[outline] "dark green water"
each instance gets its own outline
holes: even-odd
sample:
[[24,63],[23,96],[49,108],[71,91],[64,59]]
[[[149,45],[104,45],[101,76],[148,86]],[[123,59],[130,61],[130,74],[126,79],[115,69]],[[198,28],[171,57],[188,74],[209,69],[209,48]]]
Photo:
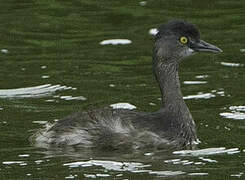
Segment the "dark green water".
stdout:
[[[0,179],[63,179],[67,178],[80,179],[158,179],[162,178],[173,179],[232,179],[245,178],[245,129],[245,82],[245,74],[244,70],[245,58],[245,0],[239,0],[187,0],[183,1],[171,0],[150,0],[145,3],[129,0],[120,1],[110,0],[104,1],[74,0],[70,1],[40,0],[0,0],[0,141]],[[27,139],[35,129],[42,127],[41,123],[45,121],[51,122],[78,110],[94,107],[100,107],[119,102],[126,102],[136,105],[139,110],[146,111],[155,111],[161,105],[159,100],[160,94],[158,87],[152,75],[151,65],[152,47],[153,36],[148,33],[149,29],[154,28],[172,18],[180,18],[198,25],[201,30],[203,39],[218,46],[225,52],[221,54],[201,54],[193,56],[182,63],[180,73],[183,94],[196,122],[201,143],[198,148],[212,148],[225,147],[230,153],[221,153],[217,155],[180,156],[169,152],[154,152],[154,154],[129,154],[68,152],[49,152],[31,146]],[[99,45],[102,40],[119,38],[130,39],[133,43],[125,45]],[[204,84],[193,84],[187,81],[205,81]],[[31,89],[17,89],[29,87]],[[77,164],[66,164],[77,162]]]

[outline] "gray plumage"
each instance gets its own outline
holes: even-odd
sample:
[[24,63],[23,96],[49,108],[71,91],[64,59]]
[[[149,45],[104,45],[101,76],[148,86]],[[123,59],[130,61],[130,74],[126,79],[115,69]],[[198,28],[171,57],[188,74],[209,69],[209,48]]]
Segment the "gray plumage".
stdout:
[[168,23],[160,27],[155,39],[153,51],[153,72],[159,85],[161,92],[163,106],[157,112],[149,113],[139,112],[132,110],[116,109],[108,108],[98,109],[80,112],[73,114],[44,129],[37,132],[30,138],[31,142],[37,146],[46,148],[57,147],[65,147],[70,146],[80,148],[118,150],[154,148],[160,149],[165,148],[194,148],[197,137],[195,124],[188,108],[185,103],[180,89],[180,85],[178,73],[179,64],[182,59],[196,52],[204,51],[207,52],[222,52],[219,48],[200,39],[200,34],[198,29],[193,25],[183,21],[175,20]]

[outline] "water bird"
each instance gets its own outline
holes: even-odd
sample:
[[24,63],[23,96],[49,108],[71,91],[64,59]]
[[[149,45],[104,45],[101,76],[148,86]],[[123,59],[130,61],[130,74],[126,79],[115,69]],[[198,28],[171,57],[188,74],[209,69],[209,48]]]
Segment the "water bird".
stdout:
[[185,149],[193,149],[198,140],[197,136],[195,123],[189,110],[184,100],[181,92],[178,72],[179,64],[183,59],[197,52],[214,52],[212,53],[222,52],[221,49],[200,39],[200,33],[198,28],[194,25],[182,20],[172,20],[163,25],[158,28],[158,32],[155,37],[153,49],[153,72],[160,87],[162,102],[162,106],[158,111],[149,113],[145,112],[139,112],[135,110],[119,109],[115,109],[108,107],[78,112],[70,115],[49,126],[44,129],[38,131],[30,137],[31,142],[38,147],[50,148],[55,147],[64,148],[66,147],[113,150],[128,149],[137,150],[149,148],[162,149],[166,148]]

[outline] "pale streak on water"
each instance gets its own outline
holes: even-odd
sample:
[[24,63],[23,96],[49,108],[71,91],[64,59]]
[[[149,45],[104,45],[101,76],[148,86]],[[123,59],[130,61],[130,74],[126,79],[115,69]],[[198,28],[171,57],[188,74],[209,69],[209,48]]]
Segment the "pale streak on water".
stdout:
[[44,84],[46,85],[42,85],[36,86],[23,88],[9,89],[1,89],[0,92],[0,98],[20,98],[37,97],[41,97],[49,95],[58,91],[65,90],[69,90],[74,88],[63,85],[58,85]]
[[[220,116],[230,119],[239,120],[244,120],[245,118],[245,106],[230,106],[226,112],[220,113]],[[227,112],[228,111],[230,112]]]
[[100,42],[100,45],[121,45],[130,44],[133,42],[131,40],[127,39],[107,39],[109,40],[104,40]]

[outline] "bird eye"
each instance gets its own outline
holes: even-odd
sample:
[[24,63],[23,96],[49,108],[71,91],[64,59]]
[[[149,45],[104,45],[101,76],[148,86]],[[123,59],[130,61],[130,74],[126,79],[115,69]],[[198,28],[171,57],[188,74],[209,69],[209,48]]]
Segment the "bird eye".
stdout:
[[187,37],[182,36],[180,39],[180,41],[182,44],[186,44],[188,41]]

